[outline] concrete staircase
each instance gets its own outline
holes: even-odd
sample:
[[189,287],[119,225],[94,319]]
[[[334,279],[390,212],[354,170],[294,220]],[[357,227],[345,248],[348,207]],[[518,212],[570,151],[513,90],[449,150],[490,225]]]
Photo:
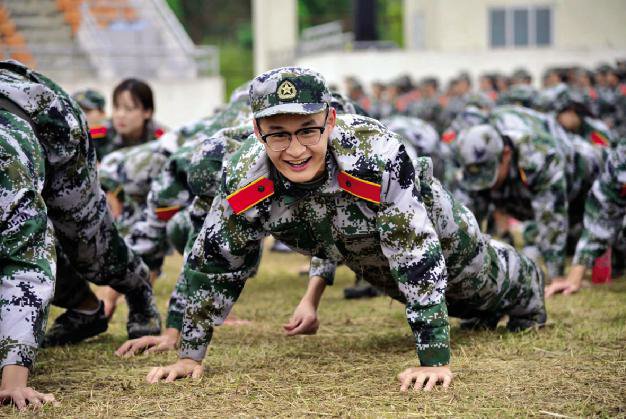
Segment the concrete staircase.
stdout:
[[35,59],[36,68],[53,79],[86,78],[92,76],[94,69],[85,53],[78,44],[70,26],[65,20],[63,14],[57,7],[55,0],[2,0],[18,30],[25,37],[28,49]]

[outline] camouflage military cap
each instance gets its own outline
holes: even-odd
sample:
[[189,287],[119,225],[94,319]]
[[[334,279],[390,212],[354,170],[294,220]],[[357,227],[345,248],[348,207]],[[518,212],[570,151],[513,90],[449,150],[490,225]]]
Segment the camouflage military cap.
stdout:
[[330,104],[332,97],[325,80],[320,74],[309,69],[294,67],[284,67],[271,70],[256,77],[252,82],[250,89],[250,100],[254,118],[261,118],[279,114],[314,114],[322,111]]
[[553,104],[554,111],[558,113],[568,110],[573,110],[581,116],[592,116],[592,113],[588,106],[582,93],[576,91],[566,86],[559,89],[556,93]]
[[473,106],[479,108],[483,110],[491,110],[494,106],[494,102],[489,96],[484,93],[480,92],[476,92],[468,95],[466,101],[465,106]]
[[93,110],[95,109],[103,111],[105,106],[105,97],[100,93],[96,91],[91,89],[87,89],[82,91],[76,92],[72,97],[79,105],[83,110]]
[[503,139],[495,129],[489,125],[479,125],[466,129],[460,133],[456,146],[456,157],[458,162],[462,168],[462,176],[461,183],[464,188],[471,191],[477,191],[491,188],[495,184],[497,176],[498,168],[504,145]]
[[513,85],[507,92],[505,92],[501,95],[498,100],[498,104],[520,104],[526,107],[530,107],[535,99],[537,92],[532,86],[524,84]]

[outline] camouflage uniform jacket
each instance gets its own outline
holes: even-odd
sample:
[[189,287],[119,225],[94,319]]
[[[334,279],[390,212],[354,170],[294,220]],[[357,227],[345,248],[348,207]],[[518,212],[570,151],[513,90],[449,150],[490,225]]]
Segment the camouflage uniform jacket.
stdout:
[[189,190],[189,185],[187,181],[187,173],[192,156],[205,139],[213,137],[219,130],[244,123],[249,123],[250,117],[250,108],[247,102],[247,96],[238,98],[229,104],[225,110],[210,118],[206,118],[186,126],[177,131],[178,144],[185,144],[173,152],[164,164],[161,171],[152,184],[147,200],[147,207],[141,221],[135,223],[126,239],[130,247],[141,256],[151,269],[156,269],[160,264],[168,248],[166,237],[166,224],[176,213],[189,205],[193,199],[194,194]]
[[95,148],[98,161],[100,161],[108,154],[116,150],[123,148],[146,143],[159,138],[165,133],[165,128],[154,120],[148,122],[144,131],[144,136],[138,140],[131,142],[125,139],[121,135],[116,132],[111,119],[102,127],[98,127],[101,132],[99,134],[96,139],[93,135],[93,131],[90,131],[90,136]]
[[584,228],[582,235],[578,243],[573,263],[585,265],[591,267],[595,259],[603,254],[608,246],[617,238],[619,230],[623,227],[626,214],[626,137],[619,141],[615,147],[611,148],[603,172],[595,181],[590,191],[585,205]]
[[568,199],[570,203],[580,195],[586,194],[596,176],[600,173],[604,158],[602,149],[592,144],[578,135],[567,132],[558,122],[553,114],[542,113],[531,109],[512,105],[496,107],[491,114],[489,119],[499,132],[505,135],[509,132],[524,131],[531,133],[538,131],[544,131],[555,139],[557,145],[565,160],[566,178],[568,186]]
[[45,179],[45,162],[43,149],[26,121],[6,111],[0,111],[0,197],[0,282],[2,286],[0,294],[0,368],[9,365],[33,366],[38,348],[45,330],[49,304],[54,292],[56,261],[53,228],[47,217],[45,202],[41,195]]
[[556,144],[554,138],[537,130],[534,134],[510,132],[508,136],[513,152],[509,174],[505,182],[499,189],[469,193],[470,207],[479,220],[487,216],[490,203],[521,221],[535,220],[538,230],[538,245],[541,251],[550,277],[563,276],[565,249],[568,227],[568,192],[565,174],[565,161]]
[[446,269],[439,240],[420,198],[420,185],[415,180],[413,164],[395,136],[376,121],[353,115],[337,116],[337,125],[330,135],[326,163],[326,177],[317,182],[317,187],[307,188],[286,181],[270,164],[262,144],[255,139],[250,138],[228,162],[224,170],[224,180],[187,261],[184,274],[190,294],[183,322],[180,357],[199,360],[204,357],[215,325],[222,323],[259,261],[262,238],[270,234],[302,253],[343,262],[356,272],[373,272],[394,282],[405,300],[407,319],[415,336],[418,355],[422,365],[443,365],[449,362],[449,327],[444,293],[446,286]]

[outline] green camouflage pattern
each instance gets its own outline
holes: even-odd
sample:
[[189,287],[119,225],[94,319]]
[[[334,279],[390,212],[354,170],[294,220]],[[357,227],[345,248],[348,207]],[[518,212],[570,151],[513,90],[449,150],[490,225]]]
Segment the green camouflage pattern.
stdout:
[[320,74],[308,69],[293,67],[282,67],[265,72],[253,80],[250,87],[250,104],[254,118],[261,118],[283,113],[298,114],[312,114],[320,112],[331,102],[332,96],[326,85],[324,78]]
[[[406,300],[408,321],[415,335],[419,358],[424,365],[443,365],[449,363],[449,331],[444,295],[446,277],[445,266],[436,234],[418,197],[411,162],[395,136],[374,120],[353,115],[338,116],[337,126],[331,135],[327,165],[328,177],[318,190],[300,190],[298,186],[277,175],[271,175],[263,144],[251,137],[228,162],[225,171],[225,182],[214,200],[211,210],[188,258],[185,273],[189,297],[182,328],[181,357],[203,358],[215,324],[221,324],[241,291],[246,280],[256,269],[261,249],[261,239],[270,234],[295,250],[307,254],[343,262],[357,272],[366,271],[388,280],[386,288],[392,287]],[[277,193],[239,216],[235,215],[225,197],[262,176],[273,177]],[[379,206],[345,193],[338,187],[337,174],[341,169],[358,178],[383,185]]]
[[[327,176],[321,180],[317,188],[301,188],[279,175],[268,162],[263,146],[254,138],[249,138],[226,164],[224,182],[187,260],[185,275],[188,300],[183,322],[180,356],[200,360],[204,356],[215,326],[223,322],[247,280],[255,271],[260,255],[262,238],[270,234],[297,251],[336,263],[343,262],[360,276],[406,304],[407,319],[415,336],[417,352],[422,365],[443,365],[449,362],[449,331],[445,293],[447,274],[440,241],[452,240],[458,226],[475,229],[480,240],[487,240],[478,231],[477,224],[454,219],[454,226],[439,218],[439,211],[448,211],[447,202],[434,195],[433,190],[449,195],[432,176],[430,162],[419,172],[428,174],[415,177],[415,168],[396,136],[374,120],[353,115],[340,115],[330,138],[326,164]],[[235,215],[225,197],[262,176],[268,176],[274,181],[275,194],[239,215]],[[342,170],[356,177],[382,185],[380,206],[356,197],[339,188],[337,174]],[[470,240],[462,233],[455,236],[462,240],[449,246],[458,246],[458,267],[472,264],[478,270],[485,270],[485,260],[475,260]],[[542,307],[540,274],[530,261],[522,259],[535,272],[527,278],[534,278],[535,284],[530,300]],[[464,280],[475,275],[454,272],[460,283],[452,283],[451,296],[461,295],[468,286]],[[476,296],[480,291],[475,290],[476,310],[497,308],[497,296],[489,301]],[[433,199],[433,217],[443,233],[440,239],[425,206]],[[455,309],[474,314],[464,296]],[[514,301],[520,292],[517,288],[509,293]],[[462,215],[473,219],[472,214],[466,210]]]
[[238,89],[244,92],[233,96],[233,101],[221,112],[210,118],[205,118],[164,135],[163,140],[172,145],[167,148],[171,154],[163,165],[161,171],[151,184],[151,188],[147,198],[147,205],[140,221],[134,223],[126,239],[133,250],[141,256],[151,269],[157,269],[161,266],[163,258],[169,249],[167,238],[167,220],[158,218],[158,208],[169,208],[181,210],[189,205],[195,196],[189,188],[188,173],[192,156],[205,140],[211,138],[223,128],[249,123],[251,116],[248,100],[247,92],[244,88],[247,84]]
[[[491,205],[522,221],[534,221],[537,232],[535,243],[540,249],[550,278],[563,275],[566,239],[569,223],[568,206],[568,188],[565,172],[565,159],[560,151],[555,139],[544,131],[529,129],[525,130],[509,130],[506,139],[513,152],[508,176],[503,185],[496,190],[488,189],[477,191],[469,191],[469,205],[475,214],[485,217],[490,213],[488,209]],[[463,136],[460,136],[456,144],[457,149],[464,149]],[[462,164],[461,153],[457,153]],[[473,152],[470,146],[468,153]]]
[[484,124],[474,126],[460,132],[458,140],[456,144],[456,160],[460,166],[461,176],[460,185],[468,191],[478,191],[492,188],[496,182],[499,164],[504,146],[504,142],[497,130],[490,125]]
[[121,134],[117,133],[111,120],[106,121],[104,125],[106,129],[106,134],[103,138],[93,139],[92,140],[96,150],[97,160],[100,161],[108,154],[119,149],[147,143],[158,139],[166,129],[160,124],[152,119],[147,122],[144,132],[144,136],[138,140],[130,141],[124,138]]
[[76,92],[72,97],[78,104],[83,110],[99,110],[104,111],[106,101],[104,96],[99,92],[92,89],[87,89]]
[[33,368],[38,347],[42,340],[47,321],[49,304],[54,292],[56,261],[53,227],[46,214],[46,205],[42,196],[45,179],[45,165],[44,152],[29,124],[22,119],[6,111],[0,111],[0,217],[0,329],[0,369],[6,365],[19,365]]
[[[16,62],[0,62],[0,96],[9,99],[26,114],[32,124],[32,131],[28,130],[23,121],[17,121],[4,113],[3,134],[0,138],[2,164],[8,165],[0,182],[0,254],[2,258],[2,283],[0,332],[1,364],[15,363],[32,367],[35,349],[43,333],[54,273],[54,253],[50,250],[53,242],[48,225],[54,225],[54,235],[77,274],[73,283],[64,282],[58,291],[62,293],[83,287],[86,280],[102,285],[110,285],[119,292],[126,294],[140,290],[151,294],[148,270],[141,260],[127,248],[112,222],[97,176],[95,152],[89,140],[87,125],[83,113],[75,102],[57,85],[45,77]],[[42,176],[41,161],[45,162],[45,180]]]
[[[626,205],[626,138],[622,138],[617,142],[616,146],[611,148],[603,171],[593,184],[586,201],[584,219],[584,229],[576,248],[573,264],[580,264],[589,267],[593,266],[594,260],[605,252],[608,246],[617,242],[620,232],[625,227]],[[624,239],[622,231],[621,239],[623,244]]]

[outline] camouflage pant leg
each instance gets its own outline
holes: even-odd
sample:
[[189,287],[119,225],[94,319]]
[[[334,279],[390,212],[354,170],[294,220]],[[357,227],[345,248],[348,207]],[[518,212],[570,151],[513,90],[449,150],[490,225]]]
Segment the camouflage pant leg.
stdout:
[[[80,276],[75,278],[74,282],[86,279],[99,285],[110,285],[119,292],[125,293],[149,283],[147,266],[126,245],[115,227],[107,207],[105,196],[99,184],[96,172],[96,163],[94,151],[89,146],[89,141],[78,144],[66,143],[65,159],[49,160],[50,164],[43,194],[48,208],[48,214],[54,225],[56,235],[73,267]],[[78,285],[67,284],[73,287]]]
[[45,203],[40,193],[44,180],[44,167],[43,152],[32,131],[25,122],[11,114],[0,111],[0,369],[7,365],[18,365],[33,368],[38,347],[44,334],[50,301],[53,295],[56,264],[53,228],[47,217]]
[[74,269],[70,260],[57,240],[55,244],[57,256],[56,285],[52,304],[66,309],[76,307],[83,301],[93,295],[93,294],[87,282],[81,278],[80,274]]
[[545,323],[546,317],[544,294],[545,277],[543,273],[531,259],[521,254],[511,246],[491,239],[490,244],[496,251],[502,268],[498,280],[507,285],[502,287],[498,304],[494,309],[498,312],[509,315],[508,328],[513,329],[522,329],[534,325],[541,325]]
[[188,240],[193,231],[188,209],[184,209],[176,213],[168,222],[166,227],[168,240],[171,246],[175,248],[180,254],[184,253]]

